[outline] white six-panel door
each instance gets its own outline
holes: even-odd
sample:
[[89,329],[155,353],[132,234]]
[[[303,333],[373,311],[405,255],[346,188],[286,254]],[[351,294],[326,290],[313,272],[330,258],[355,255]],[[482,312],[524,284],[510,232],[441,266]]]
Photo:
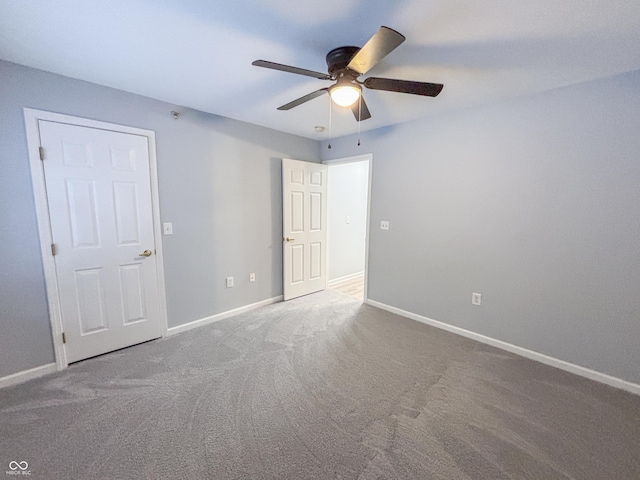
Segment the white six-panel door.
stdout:
[[325,289],[327,277],[326,271],[327,205],[327,166],[313,163],[283,158],[283,256],[284,300],[290,299]]
[[44,170],[52,235],[56,250],[55,261],[63,328],[66,337],[65,352],[69,363],[162,336],[160,315],[150,183],[148,139],[144,136],[40,120],[39,127],[41,144],[45,151]]

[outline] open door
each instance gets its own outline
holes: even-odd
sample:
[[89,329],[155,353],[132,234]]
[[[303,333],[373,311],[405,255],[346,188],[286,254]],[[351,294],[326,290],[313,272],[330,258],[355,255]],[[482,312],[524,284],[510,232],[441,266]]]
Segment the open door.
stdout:
[[327,165],[318,164],[283,158],[283,259],[284,301],[325,289],[327,280],[326,267],[327,211]]

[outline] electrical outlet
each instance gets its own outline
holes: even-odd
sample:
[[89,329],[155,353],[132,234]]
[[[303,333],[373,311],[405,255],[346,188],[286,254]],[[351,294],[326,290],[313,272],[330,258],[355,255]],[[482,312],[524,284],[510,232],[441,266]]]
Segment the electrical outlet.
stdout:
[[251,282],[255,282],[256,278],[255,273],[250,273],[249,277],[249,281]]
[[381,221],[380,224],[380,229],[383,230],[389,230],[390,224],[390,222],[388,221]]
[[234,285],[234,277],[226,277],[226,287],[229,288],[233,287]]
[[163,234],[166,235],[171,235],[173,234],[172,223],[168,222],[164,223],[163,224]]
[[479,293],[472,293],[472,297],[471,301],[472,305],[480,306],[481,304],[481,296],[483,296]]

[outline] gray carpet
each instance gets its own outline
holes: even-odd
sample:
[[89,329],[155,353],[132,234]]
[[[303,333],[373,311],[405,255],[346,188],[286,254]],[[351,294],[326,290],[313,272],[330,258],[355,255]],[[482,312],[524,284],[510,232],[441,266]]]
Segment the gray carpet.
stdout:
[[65,371],[0,391],[0,475],[12,461],[27,461],[33,479],[423,479],[640,479],[640,398],[365,305],[337,292],[327,291],[288,302],[277,304],[162,340],[158,340],[73,365]]

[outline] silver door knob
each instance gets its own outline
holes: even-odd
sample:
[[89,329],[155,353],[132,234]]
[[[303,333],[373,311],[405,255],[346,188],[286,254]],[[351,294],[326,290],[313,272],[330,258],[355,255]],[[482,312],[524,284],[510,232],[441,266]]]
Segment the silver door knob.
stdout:
[[296,239],[294,238],[287,237],[284,239],[288,242],[294,241]]
[[139,255],[141,256],[148,257],[152,255],[152,252],[149,250],[145,250],[144,252]]

